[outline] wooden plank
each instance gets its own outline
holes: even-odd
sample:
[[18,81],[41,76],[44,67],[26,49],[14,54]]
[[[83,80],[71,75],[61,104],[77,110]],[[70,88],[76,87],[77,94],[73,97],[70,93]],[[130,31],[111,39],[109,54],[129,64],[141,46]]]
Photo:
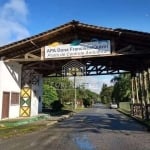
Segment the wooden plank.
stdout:
[[41,50],[41,60],[44,60],[45,58],[45,47],[42,47]]

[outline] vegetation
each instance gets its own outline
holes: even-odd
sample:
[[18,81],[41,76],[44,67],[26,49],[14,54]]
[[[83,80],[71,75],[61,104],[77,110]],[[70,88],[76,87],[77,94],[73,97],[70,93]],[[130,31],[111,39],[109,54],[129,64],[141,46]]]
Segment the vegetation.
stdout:
[[[64,106],[66,105],[70,105],[72,108],[75,95],[75,91],[73,82],[67,78],[51,77],[48,78],[44,78],[43,91],[43,105],[47,108],[52,108],[56,110],[54,107],[57,105],[55,104],[63,104]],[[92,105],[93,102],[98,99],[99,95],[94,92],[93,92],[88,89],[87,89],[83,86],[80,86],[76,87],[76,96],[77,100],[83,101],[86,107]]]
[[68,79],[68,78],[51,77],[47,78],[44,78],[43,89],[43,104],[46,108],[50,108],[50,107],[54,108],[56,103],[58,103],[59,100],[61,104],[66,102],[73,101],[69,98],[72,96],[73,96],[73,83],[69,80]]
[[58,100],[55,101],[51,103],[52,110],[57,111],[61,111],[63,107],[63,103],[62,105],[61,102]]
[[83,103],[84,107],[87,107],[85,108],[92,106],[92,101],[88,98],[83,98]]
[[114,84],[114,86],[112,94],[112,100],[113,98],[116,102],[120,103],[118,102],[127,102],[131,100],[131,78],[130,74],[121,74],[118,76],[116,76],[111,80]]
[[58,95],[56,89],[52,86],[47,85],[49,84],[44,84],[43,87],[43,94],[44,102],[43,100],[44,107],[50,107],[50,104],[56,100],[58,100]]
[[111,102],[112,100],[112,96],[113,86],[107,86],[107,84],[103,84],[102,89],[100,93],[100,98],[102,103],[107,104]]
[[84,88],[86,87],[84,87],[79,88],[78,86],[77,91],[77,99],[81,99],[83,102],[84,107],[88,107],[92,105],[92,104],[96,102],[99,96],[99,95],[94,92],[90,91],[92,90],[86,89]]
[[46,127],[46,124],[42,123],[40,124],[30,123],[28,124],[15,126],[9,127],[0,127],[0,139],[3,138],[9,138],[15,136],[15,137],[21,135],[28,133],[30,133],[36,131],[40,131],[38,130],[42,129]]
[[128,113],[130,113],[131,109],[130,108],[130,102],[120,102],[119,105],[120,109]]
[[115,84],[112,86],[107,86],[107,84],[103,84],[100,94],[100,98],[102,103],[107,104],[113,101],[114,102],[118,103],[119,105],[119,102],[129,102],[131,99],[131,82],[130,78],[131,78],[129,74],[121,74],[118,76],[116,76],[110,81]]

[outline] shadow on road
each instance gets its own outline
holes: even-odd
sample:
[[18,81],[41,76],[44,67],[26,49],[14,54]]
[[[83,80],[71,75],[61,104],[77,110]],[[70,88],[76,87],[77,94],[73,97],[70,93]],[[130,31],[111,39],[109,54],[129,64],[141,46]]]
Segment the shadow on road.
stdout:
[[129,118],[121,114],[115,110],[111,110],[102,105],[97,105],[93,108],[87,109],[87,110],[72,117],[62,122],[59,122],[58,125],[59,128],[70,128],[77,131],[78,132],[92,132],[96,133],[105,132],[113,132],[120,131],[118,132],[133,131],[143,131],[147,130],[142,126],[132,119]]
[[55,111],[51,109],[47,109],[49,108],[46,109],[46,108],[41,111],[44,112],[42,113],[49,114],[51,116],[60,116],[68,114],[72,112],[73,111],[67,110]]

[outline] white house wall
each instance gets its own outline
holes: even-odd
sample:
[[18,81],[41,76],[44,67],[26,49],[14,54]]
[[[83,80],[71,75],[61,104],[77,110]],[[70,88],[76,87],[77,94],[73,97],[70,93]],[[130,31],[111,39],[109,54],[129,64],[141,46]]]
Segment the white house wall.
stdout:
[[1,120],[2,112],[2,62],[0,60],[0,118]]
[[15,118],[19,117],[20,105],[10,105],[9,112],[9,118]]
[[31,104],[31,116],[35,116],[39,114],[38,113],[42,112],[42,77],[43,76],[39,75],[39,82],[37,84],[33,85],[32,84],[32,89]]
[[11,102],[11,92],[15,92],[20,93],[21,81],[21,75],[22,65],[21,65],[17,63],[5,63],[2,61],[0,61],[0,118],[1,120],[2,112],[2,98],[3,92],[10,92],[9,109],[9,118],[14,118],[19,117],[19,114],[20,104],[18,104],[12,105]]

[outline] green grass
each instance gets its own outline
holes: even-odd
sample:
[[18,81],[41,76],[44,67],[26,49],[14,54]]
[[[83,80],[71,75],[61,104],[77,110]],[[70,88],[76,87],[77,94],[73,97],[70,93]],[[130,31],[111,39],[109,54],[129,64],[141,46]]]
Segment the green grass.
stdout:
[[36,121],[43,120],[41,119],[45,119],[48,117],[46,115],[42,115],[37,117],[21,118],[17,119],[12,119],[4,120],[0,121],[0,128],[3,127],[11,127],[16,126],[23,125],[35,122]]
[[130,102],[120,102],[119,105],[120,109],[125,111],[126,112],[130,112],[131,108],[130,110]]
[[47,126],[43,124],[28,124],[26,125],[22,125],[15,127],[6,127],[0,128],[0,138],[8,138],[14,136],[22,135],[23,134],[28,133],[39,130]]

